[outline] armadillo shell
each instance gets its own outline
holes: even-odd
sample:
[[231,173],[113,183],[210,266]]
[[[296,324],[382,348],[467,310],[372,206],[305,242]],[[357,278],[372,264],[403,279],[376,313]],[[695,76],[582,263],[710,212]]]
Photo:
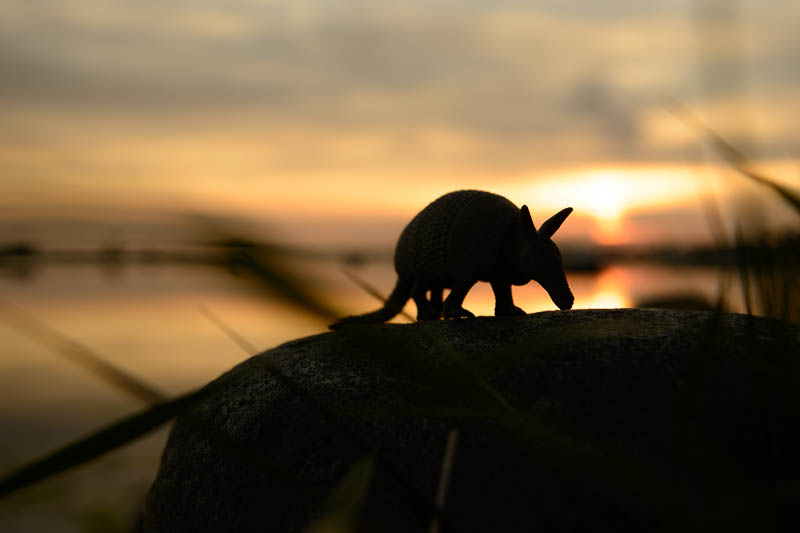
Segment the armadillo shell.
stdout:
[[519,218],[520,210],[509,200],[497,194],[475,190],[462,190],[449,193],[435,200],[414,217],[400,236],[395,253],[395,268],[399,275],[446,281],[457,279],[479,279],[485,272],[490,271],[496,266],[500,256],[500,251],[509,229]]

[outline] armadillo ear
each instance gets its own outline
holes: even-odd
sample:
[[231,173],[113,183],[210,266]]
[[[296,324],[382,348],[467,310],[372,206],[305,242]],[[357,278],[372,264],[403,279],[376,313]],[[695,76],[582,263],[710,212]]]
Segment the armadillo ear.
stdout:
[[543,223],[539,231],[539,235],[549,238],[557,231],[565,220],[573,210],[570,206],[558,212]]
[[522,232],[525,237],[529,239],[535,239],[537,236],[537,231],[531,217],[528,207],[524,204],[521,209],[520,219],[521,227]]

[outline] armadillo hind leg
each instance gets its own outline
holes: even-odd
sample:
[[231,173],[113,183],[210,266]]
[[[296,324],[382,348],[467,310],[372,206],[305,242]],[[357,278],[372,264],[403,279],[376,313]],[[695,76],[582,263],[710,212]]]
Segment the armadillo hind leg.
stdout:
[[514,305],[511,289],[511,284],[507,282],[492,281],[491,284],[495,297],[495,316],[505,316],[526,315],[525,311]]
[[441,304],[437,310],[432,304],[432,301],[429,301],[427,297],[427,286],[423,283],[418,281],[412,290],[412,296],[417,308],[417,321],[428,320],[437,320],[441,318]]
[[444,302],[444,318],[470,318],[475,315],[462,307],[463,301],[471,287],[475,284],[475,280],[463,280],[454,283],[449,295]]

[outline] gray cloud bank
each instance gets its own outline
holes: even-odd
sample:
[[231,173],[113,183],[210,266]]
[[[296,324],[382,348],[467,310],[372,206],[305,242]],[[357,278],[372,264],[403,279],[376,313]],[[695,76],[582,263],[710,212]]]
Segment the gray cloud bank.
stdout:
[[[10,111],[0,129],[0,143],[25,145],[31,137],[45,143],[59,127],[79,138],[102,126],[104,135],[191,135],[204,128],[280,139],[282,128],[309,130],[309,147],[348,134],[391,139],[390,159],[418,158],[425,164],[442,157],[453,165],[490,165],[514,168],[599,161],[676,161],[684,157],[691,137],[661,133],[672,118],[658,115],[672,97],[704,112],[721,131],[735,138],[757,135],[759,155],[778,157],[796,156],[800,110],[795,95],[800,84],[800,48],[794,24],[800,17],[798,2],[742,2],[737,10],[726,9],[722,0],[691,2],[625,0],[406,2],[397,4],[355,1],[149,1],[133,3],[92,0],[52,2],[4,2],[0,8],[0,105]],[[437,142],[418,141],[420,132],[434,132]],[[301,157],[286,157],[283,164],[310,164]],[[320,155],[315,162],[322,168],[333,163]]]

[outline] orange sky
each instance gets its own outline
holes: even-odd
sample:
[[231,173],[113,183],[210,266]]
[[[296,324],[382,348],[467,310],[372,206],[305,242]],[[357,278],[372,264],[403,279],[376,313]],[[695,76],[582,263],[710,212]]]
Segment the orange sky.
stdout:
[[[758,168],[795,187],[798,183],[798,40],[794,23],[800,16],[800,3],[697,0],[694,7],[665,0],[542,1],[527,7],[511,1],[463,3],[329,3],[312,0],[259,2],[210,0],[197,5],[169,2],[127,4],[102,0],[72,0],[51,6],[10,2],[0,6],[0,31],[4,36],[0,73],[0,218],[15,222],[0,230],[0,241],[39,236],[70,221],[72,234],[90,234],[77,227],[106,225],[110,236],[126,224],[162,224],[165,214],[205,213],[282,222],[290,234],[309,241],[373,239],[353,232],[353,217],[395,228],[440,194],[463,187],[492,190],[531,207],[538,222],[567,204],[576,209],[561,238],[610,244],[659,240],[700,241],[708,238],[699,195],[711,192],[727,208],[739,197],[756,198],[776,224],[791,223],[770,198],[732,175],[669,109],[677,100],[754,158]],[[314,235],[302,231],[318,219]]]

